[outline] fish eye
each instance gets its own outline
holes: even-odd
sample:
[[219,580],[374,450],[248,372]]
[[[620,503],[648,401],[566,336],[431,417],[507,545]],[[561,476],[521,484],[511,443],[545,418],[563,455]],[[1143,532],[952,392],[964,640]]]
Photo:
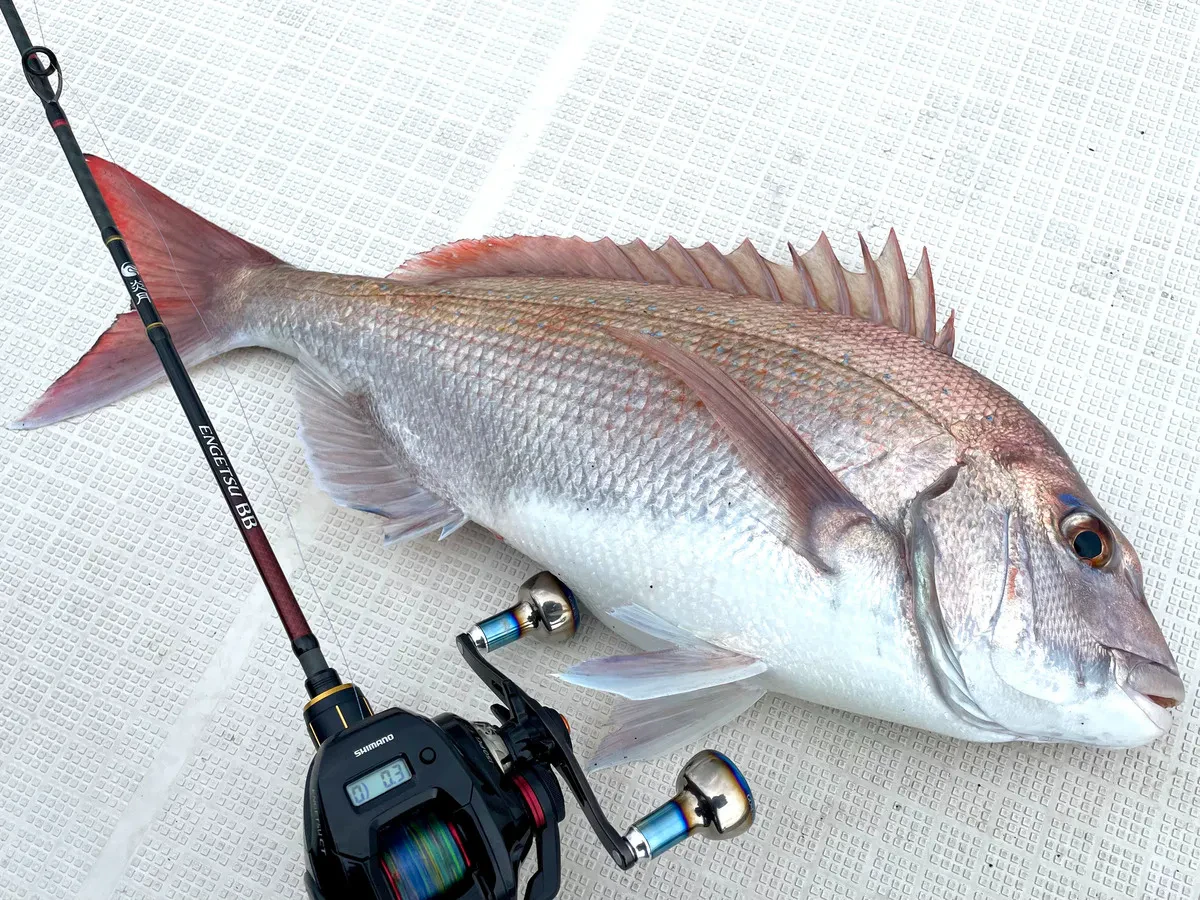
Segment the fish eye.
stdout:
[[1077,557],[1092,567],[1100,568],[1107,564],[1112,557],[1113,539],[1108,526],[1095,516],[1085,511],[1077,510],[1066,515],[1061,522],[1061,532]]

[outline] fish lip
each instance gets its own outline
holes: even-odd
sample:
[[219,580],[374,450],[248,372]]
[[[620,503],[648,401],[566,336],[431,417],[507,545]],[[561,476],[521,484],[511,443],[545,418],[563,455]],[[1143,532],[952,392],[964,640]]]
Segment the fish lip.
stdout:
[[[1175,666],[1170,666],[1147,659],[1137,654],[1117,648],[1106,647],[1113,659],[1113,671],[1116,682],[1160,732],[1166,732],[1174,721],[1170,709],[1182,703],[1186,696],[1186,689]],[[1172,705],[1168,708],[1162,704],[1163,699]]]

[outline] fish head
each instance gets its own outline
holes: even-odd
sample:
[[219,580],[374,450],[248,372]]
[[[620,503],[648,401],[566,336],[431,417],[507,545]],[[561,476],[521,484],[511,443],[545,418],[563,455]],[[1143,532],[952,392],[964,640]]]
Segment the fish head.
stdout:
[[926,624],[922,636],[931,660],[949,704],[979,727],[1010,738],[1039,741],[1067,741],[1106,747],[1136,747],[1160,737],[1172,724],[1169,710],[1185,698],[1177,664],[1146,601],[1141,564],[1134,548],[1088,490],[1063,451],[1024,448],[1008,453],[982,452],[967,458],[951,484],[916,511],[925,521],[912,533],[934,544],[916,580],[918,618],[940,618],[940,635]]

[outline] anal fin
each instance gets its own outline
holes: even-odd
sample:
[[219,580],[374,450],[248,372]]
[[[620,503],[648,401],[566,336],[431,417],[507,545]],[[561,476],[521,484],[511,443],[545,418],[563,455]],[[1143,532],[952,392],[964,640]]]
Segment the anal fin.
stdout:
[[607,610],[608,615],[616,620],[615,630],[628,629],[640,636],[634,641],[644,646],[646,637],[654,644],[666,644],[664,648],[640,653],[589,659],[558,675],[561,679],[575,685],[616,694],[631,700],[646,700],[679,694],[686,694],[752,678],[766,671],[768,665],[756,657],[725,648],[692,634],[640,605],[632,604]]
[[765,692],[756,680],[737,682],[688,693],[641,701],[618,701],[609,719],[610,730],[587,765],[589,771],[661,756],[700,740],[706,734],[730,722],[752,706]]
[[420,484],[398,450],[388,442],[365,397],[347,390],[323,372],[315,361],[302,357],[296,380],[300,423],[299,436],[316,484],[339,505],[380,515],[389,520],[384,529],[385,543],[411,540],[438,530],[442,539],[467,522],[466,514]]

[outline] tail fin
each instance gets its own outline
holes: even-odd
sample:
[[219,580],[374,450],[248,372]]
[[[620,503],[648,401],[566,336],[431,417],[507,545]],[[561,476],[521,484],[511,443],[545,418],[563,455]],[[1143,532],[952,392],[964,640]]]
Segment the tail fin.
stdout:
[[[194,365],[237,346],[238,320],[220,297],[220,287],[240,270],[281,264],[279,258],[241,239],[191,211],[111,162],[89,155],[87,163],[130,250],[140,274],[186,365]],[[135,310],[119,315],[84,356],[62,376],[9,428],[32,429],[91,411],[140,390],[163,377],[163,371]]]

